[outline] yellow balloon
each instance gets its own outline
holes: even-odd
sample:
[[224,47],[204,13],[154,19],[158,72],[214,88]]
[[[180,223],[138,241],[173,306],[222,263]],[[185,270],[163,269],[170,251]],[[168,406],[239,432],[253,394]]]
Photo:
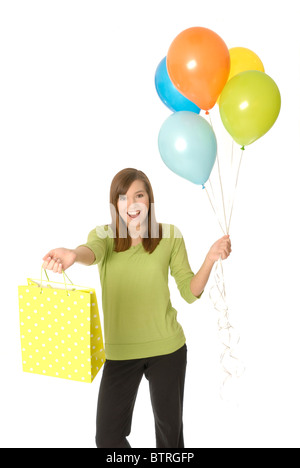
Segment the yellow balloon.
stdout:
[[[229,49],[230,59],[230,71],[229,76],[227,82],[233,77],[239,73],[250,70],[255,70],[265,72],[264,66],[260,58],[254,52],[247,48],[241,47],[236,47]],[[218,105],[220,100],[220,95],[218,99]]]
[[249,70],[255,70],[263,72],[265,71],[262,61],[260,59],[254,52],[247,48],[241,47],[237,47],[229,49],[231,64],[230,72],[228,80],[237,74]]

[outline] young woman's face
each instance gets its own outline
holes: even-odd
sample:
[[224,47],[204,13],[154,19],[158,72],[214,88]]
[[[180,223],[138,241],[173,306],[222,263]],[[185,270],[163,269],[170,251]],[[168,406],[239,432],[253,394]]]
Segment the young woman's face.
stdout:
[[149,198],[145,188],[144,182],[139,180],[135,180],[131,185],[128,190],[126,194],[120,194],[119,199],[117,204],[120,215],[128,227],[134,228],[139,227],[147,220],[149,208]]

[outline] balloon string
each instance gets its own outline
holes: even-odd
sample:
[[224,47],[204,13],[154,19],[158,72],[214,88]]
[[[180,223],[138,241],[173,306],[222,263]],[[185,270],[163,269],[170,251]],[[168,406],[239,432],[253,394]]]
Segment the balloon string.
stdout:
[[[209,201],[214,212],[218,221],[222,231],[224,234],[225,236],[225,232],[224,230],[219,217],[217,213],[217,211],[213,203],[206,187],[205,186],[205,190],[207,194]],[[212,189],[212,186],[211,187]]]
[[[233,178],[234,166],[234,140],[232,139],[231,151],[230,168],[230,179],[229,188],[231,188],[231,191],[228,197],[228,202],[227,206],[228,210],[227,213],[230,213],[230,207],[232,202],[233,196],[233,187],[231,187]],[[230,226],[230,221],[229,224]]]
[[[214,203],[215,208],[215,213],[217,214],[216,212],[218,211],[217,209],[217,205],[218,205],[216,201],[216,198],[213,187],[211,180],[211,179],[210,177],[209,182],[210,188],[212,195]],[[224,234],[225,234],[225,232],[222,226],[222,224],[220,220],[220,218],[218,218],[219,223]]]
[[231,221],[233,209],[235,198],[238,182],[240,171],[240,170],[244,149],[242,149],[240,157],[240,159],[237,172],[235,184],[233,196],[230,213],[230,215],[228,229],[229,231],[230,227]]
[[[214,284],[210,290],[209,295],[215,309],[218,313],[218,329],[221,345],[223,349],[220,356],[220,363],[224,376],[222,379],[220,394],[221,398],[224,399],[225,384],[234,377],[240,377],[243,373],[245,369],[243,365],[237,356],[235,351],[240,339],[234,328],[231,324],[229,318],[229,309],[227,303],[224,274],[221,255],[214,269]],[[223,187],[220,167],[218,155],[217,156],[218,170],[224,214],[226,233],[229,234],[233,210],[234,202],[240,171],[242,157],[241,153],[232,196],[232,201],[229,200],[228,211],[230,214],[228,226],[227,225]],[[217,205],[213,188],[210,179],[209,181],[214,203],[209,195],[208,190],[206,192],[210,203],[217,218],[223,233],[225,234],[223,227],[214,204]],[[233,140],[231,151],[231,171],[232,173],[234,159],[233,155],[234,147],[234,142]]]
[[[219,179],[221,191],[223,208],[224,219],[225,221],[226,234],[229,234],[229,231],[227,225],[226,213],[225,206],[224,194],[223,190],[223,186],[222,182],[220,166],[219,160],[218,149],[216,154],[218,170]],[[211,126],[213,130],[213,127],[212,120],[210,114],[208,114]]]
[[238,344],[240,339],[229,320],[229,311],[227,303],[223,268],[221,255],[214,269],[214,275],[215,283],[211,288],[209,294],[211,300],[218,313],[218,328],[221,344],[224,348],[220,357],[220,364],[224,374],[224,378],[221,385],[221,399],[223,396],[225,385],[228,380],[234,377],[240,377],[243,373],[245,369],[239,358],[235,354],[235,349]]

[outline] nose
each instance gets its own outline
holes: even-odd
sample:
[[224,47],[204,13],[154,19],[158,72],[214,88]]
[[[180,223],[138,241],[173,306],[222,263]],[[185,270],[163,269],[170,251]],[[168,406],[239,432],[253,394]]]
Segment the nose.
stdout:
[[127,210],[132,210],[130,211],[139,210],[141,209],[141,205],[133,201],[128,201],[127,206]]

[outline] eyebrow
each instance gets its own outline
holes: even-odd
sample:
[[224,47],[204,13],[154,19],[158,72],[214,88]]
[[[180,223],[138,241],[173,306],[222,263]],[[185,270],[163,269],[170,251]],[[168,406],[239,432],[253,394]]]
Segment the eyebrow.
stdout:
[[136,194],[142,192],[146,192],[144,190],[140,190],[136,192],[134,193]]

